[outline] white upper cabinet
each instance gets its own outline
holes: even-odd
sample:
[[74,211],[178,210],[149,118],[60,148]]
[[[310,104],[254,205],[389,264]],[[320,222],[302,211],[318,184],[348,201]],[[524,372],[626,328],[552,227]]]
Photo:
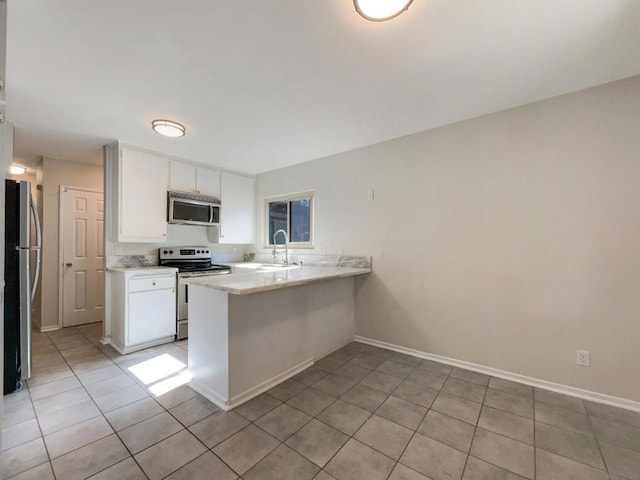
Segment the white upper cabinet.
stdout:
[[196,166],[182,162],[171,160],[170,163],[170,189],[178,191],[195,193],[196,189],[195,180],[196,182]]
[[220,198],[221,196],[221,180],[219,171],[201,167],[196,167],[196,185],[197,193],[213,196]]
[[122,146],[119,157],[118,214],[118,241],[123,243],[134,242],[165,242],[167,234],[167,217],[166,213],[167,197],[167,191],[169,183],[169,161],[166,157]]
[[200,167],[187,163],[174,160],[170,161],[170,189],[178,191],[196,193],[218,197],[220,197],[220,172],[216,170]]
[[255,179],[247,177],[221,172],[221,202],[219,238],[219,243],[236,244],[255,244]]

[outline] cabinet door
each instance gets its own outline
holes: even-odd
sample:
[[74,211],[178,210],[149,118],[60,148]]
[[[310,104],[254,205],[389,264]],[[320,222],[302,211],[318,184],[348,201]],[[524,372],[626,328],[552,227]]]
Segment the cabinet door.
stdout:
[[196,192],[196,166],[182,162],[171,160],[170,163],[170,189],[173,190],[185,192]]
[[217,170],[213,170],[201,167],[197,167],[196,172],[196,188],[199,194],[214,196],[220,198],[220,185],[221,187],[220,172]]
[[221,172],[221,215],[219,234],[219,243],[238,244],[255,244],[255,182],[252,178]]
[[127,331],[127,346],[145,343],[175,335],[176,331],[176,296],[175,289],[163,289],[154,291],[134,292],[128,294]]
[[166,158],[145,152],[123,147],[120,154],[118,195],[119,205],[118,210],[119,218],[118,241],[123,242],[166,242],[167,220],[166,216],[169,163]]

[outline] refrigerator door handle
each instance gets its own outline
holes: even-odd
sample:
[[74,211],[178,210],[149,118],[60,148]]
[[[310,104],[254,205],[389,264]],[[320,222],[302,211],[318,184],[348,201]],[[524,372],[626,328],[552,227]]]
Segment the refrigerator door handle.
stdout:
[[39,218],[37,210],[34,201],[32,196],[30,200],[31,211],[33,215],[36,233],[36,246],[31,248],[36,251],[35,269],[34,276],[31,293],[31,300],[33,301],[36,291],[39,279],[40,270],[41,262],[41,248],[42,242],[41,227]]
[[20,248],[19,255],[20,312],[20,380],[28,379],[31,375],[31,295],[32,291],[31,286],[30,252],[31,248],[31,198],[30,184],[27,182],[19,182],[19,242],[20,246],[30,248]]

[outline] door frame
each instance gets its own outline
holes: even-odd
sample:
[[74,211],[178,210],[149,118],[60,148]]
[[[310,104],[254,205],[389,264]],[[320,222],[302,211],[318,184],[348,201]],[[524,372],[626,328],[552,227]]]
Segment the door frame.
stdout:
[[[104,191],[96,189],[63,185],[59,185],[59,196],[58,194],[59,204],[58,244],[58,329],[63,329],[63,313],[64,291],[64,233],[64,194],[70,190],[102,194],[104,200]],[[102,266],[106,269],[106,255]]]

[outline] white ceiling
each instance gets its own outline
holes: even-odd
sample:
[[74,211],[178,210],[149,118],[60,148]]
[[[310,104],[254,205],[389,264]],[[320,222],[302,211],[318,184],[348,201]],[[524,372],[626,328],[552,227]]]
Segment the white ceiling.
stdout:
[[[29,161],[44,155],[77,161],[99,158],[100,146],[115,139],[190,160],[253,174],[333,154],[614,80],[640,74],[640,1],[632,0],[415,0],[408,11],[390,22],[370,23],[357,15],[350,0],[135,0],[8,0],[7,119],[16,125],[15,155]],[[162,138],[149,128],[152,118],[170,118],[186,125],[188,136],[178,139]]]

